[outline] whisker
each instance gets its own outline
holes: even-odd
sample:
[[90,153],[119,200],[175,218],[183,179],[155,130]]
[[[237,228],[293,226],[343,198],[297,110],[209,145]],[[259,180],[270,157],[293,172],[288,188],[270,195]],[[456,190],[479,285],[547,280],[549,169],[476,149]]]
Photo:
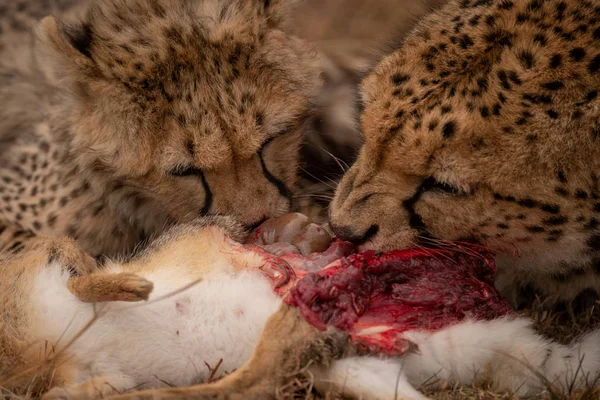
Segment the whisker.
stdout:
[[333,196],[324,195],[312,194],[306,194],[302,195],[294,196],[295,199],[306,198],[312,198],[329,200],[329,201],[333,200]]
[[[349,166],[346,162],[339,158],[334,155],[330,152],[321,147],[320,148],[320,149],[334,159],[334,160],[340,168],[341,171],[345,173],[349,167]],[[344,165],[341,164],[343,163]]]
[[336,189],[336,187],[318,178],[306,170],[305,168],[301,167],[299,168],[314,179],[329,187],[334,190]]
[[449,256],[443,253],[433,251],[433,249],[429,249],[417,243],[413,242],[410,245],[422,251],[426,254],[431,256],[433,258],[440,262],[442,262],[442,260],[438,258],[438,256],[442,256],[453,264],[457,264],[455,260],[454,260]]
[[419,237],[420,240],[424,242],[429,242],[434,244],[440,248],[454,251],[469,255],[469,256],[486,258],[483,253],[491,253],[490,250],[483,246],[468,242],[462,241],[451,241],[440,239],[428,237]]

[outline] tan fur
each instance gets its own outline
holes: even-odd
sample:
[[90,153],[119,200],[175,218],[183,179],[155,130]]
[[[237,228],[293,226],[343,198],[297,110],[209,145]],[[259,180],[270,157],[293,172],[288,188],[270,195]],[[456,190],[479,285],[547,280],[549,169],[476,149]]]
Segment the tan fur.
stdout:
[[[340,183],[330,211],[333,229],[340,235],[381,250],[471,238],[497,252],[502,274],[508,274],[509,284],[531,281],[546,293],[570,298],[586,287],[600,288],[600,279],[596,276],[600,246],[598,188],[599,163],[598,128],[600,117],[597,91],[600,87],[598,29],[598,1],[474,1],[454,1],[423,20],[407,39],[401,49],[384,59],[361,85],[365,107],[361,118],[366,142],[356,163]],[[422,240],[425,235],[436,237],[438,241]]]

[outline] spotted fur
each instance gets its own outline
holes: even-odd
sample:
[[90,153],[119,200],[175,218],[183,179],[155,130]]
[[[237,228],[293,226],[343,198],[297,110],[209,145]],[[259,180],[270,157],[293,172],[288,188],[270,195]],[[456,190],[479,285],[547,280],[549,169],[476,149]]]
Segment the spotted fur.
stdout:
[[545,294],[571,298],[586,288],[600,289],[600,139],[600,2],[587,0],[455,0],[422,21],[399,50],[385,58],[362,83],[364,110],[361,119],[366,141],[356,162],[340,184],[330,210],[334,231],[341,237],[363,243],[365,247],[385,249],[472,239],[497,252],[501,276],[498,284],[506,291],[530,282]]

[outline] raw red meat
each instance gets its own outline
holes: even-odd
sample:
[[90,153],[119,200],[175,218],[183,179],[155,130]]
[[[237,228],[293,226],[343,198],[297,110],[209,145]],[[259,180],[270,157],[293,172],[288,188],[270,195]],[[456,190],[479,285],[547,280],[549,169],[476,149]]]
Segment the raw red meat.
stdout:
[[402,337],[407,330],[437,330],[466,319],[488,320],[511,314],[511,307],[500,296],[493,285],[495,266],[491,256],[461,245],[454,251],[429,249],[396,251],[380,254],[370,251],[354,254],[356,248],[350,243],[331,239],[328,231],[312,223],[303,214],[288,214],[264,223],[248,238],[247,245],[260,253],[264,262],[260,269],[274,281],[275,291],[285,297],[285,302],[298,308],[309,323],[322,330],[329,325],[348,332],[352,340],[367,351],[389,355],[401,355],[410,348],[410,343]]
[[285,303],[298,307],[309,323],[320,329],[325,329],[327,325],[349,332],[352,340],[372,352],[394,355],[401,355],[409,349],[410,343],[403,338],[403,332],[410,330],[437,330],[465,319],[488,320],[510,314],[511,309],[508,303],[500,297],[493,285],[495,270],[494,261],[487,255],[477,255],[441,250],[404,250],[379,254],[369,251],[349,256],[334,263],[317,273],[307,273],[290,290]]

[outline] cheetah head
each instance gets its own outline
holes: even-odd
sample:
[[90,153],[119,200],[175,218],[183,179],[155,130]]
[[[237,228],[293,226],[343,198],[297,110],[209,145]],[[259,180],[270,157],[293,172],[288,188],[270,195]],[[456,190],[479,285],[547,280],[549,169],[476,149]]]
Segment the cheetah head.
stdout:
[[289,209],[296,180],[297,156],[302,137],[302,127],[321,85],[320,60],[311,47],[280,29],[285,20],[287,1],[155,0],[96,0],[78,24],[69,24],[48,17],[42,21],[39,30],[39,53],[43,58],[50,81],[61,89],[70,125],[64,129],[82,171],[100,174],[135,189],[156,202],[173,220],[182,221],[202,215],[233,215],[249,227],[267,217],[280,215]]
[[[365,108],[361,118],[365,141],[357,161],[340,183],[330,209],[331,226],[339,237],[361,243],[364,247],[384,250],[424,245],[443,245],[452,241],[473,240],[495,251],[502,264],[558,274],[570,268],[588,268],[597,262],[600,249],[600,189],[598,179],[600,172],[600,102],[597,96],[600,85],[600,30],[587,23],[595,11],[585,9],[591,2],[455,1],[425,19],[410,36],[401,49],[384,59],[363,83],[362,90]],[[573,30],[568,42],[556,32],[566,32],[567,23],[559,30],[553,29],[557,13],[585,13],[586,32]],[[533,23],[519,23],[520,17],[541,20],[544,27]]]

